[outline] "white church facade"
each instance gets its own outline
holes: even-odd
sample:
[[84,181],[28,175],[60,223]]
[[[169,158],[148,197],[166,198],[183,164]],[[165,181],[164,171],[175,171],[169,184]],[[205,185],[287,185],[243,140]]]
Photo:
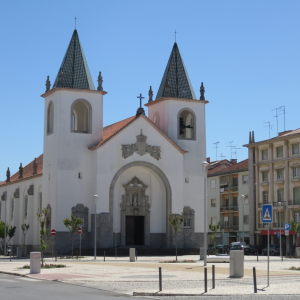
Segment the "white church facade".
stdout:
[[[41,96],[45,99],[44,114],[44,147],[43,154],[11,176],[8,168],[6,180],[0,184],[1,194],[1,205],[0,216],[3,221],[6,209],[6,223],[17,227],[16,235],[9,243],[14,246],[22,244],[21,223],[31,224],[26,237],[26,243],[30,249],[37,249],[39,244],[39,225],[36,216],[38,209],[49,208],[50,214],[46,224],[47,230],[46,242],[58,251],[70,243],[69,232],[62,222],[72,214],[83,219],[82,247],[92,249],[94,241],[94,220],[96,212],[97,248],[113,248],[117,242],[118,246],[142,245],[155,248],[169,248],[174,246],[174,233],[168,222],[168,214],[179,214],[183,211],[185,220],[179,235],[179,247],[188,248],[198,248],[203,245],[204,219],[204,175],[201,163],[206,160],[205,107],[204,88],[201,84],[201,95],[198,100],[194,92],[177,45],[174,45],[155,100],[150,86],[147,104],[148,118],[141,104],[134,116],[103,128],[103,103],[106,93],[103,89],[101,72],[98,78],[98,87],[95,89],[77,32],[75,29],[56,79],[52,88],[48,77],[46,84],[46,92]],[[50,234],[50,229],[55,229],[57,233],[54,239]],[[94,194],[99,196],[95,212]]]

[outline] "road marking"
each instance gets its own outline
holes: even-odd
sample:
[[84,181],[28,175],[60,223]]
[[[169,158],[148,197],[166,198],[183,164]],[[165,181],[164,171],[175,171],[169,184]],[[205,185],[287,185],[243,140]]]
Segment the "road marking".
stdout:
[[12,283],[18,282],[16,280],[4,279],[0,278],[0,281],[3,282],[14,282]]
[[18,279],[26,281],[33,281],[38,282],[36,281],[40,281],[42,280],[35,279],[33,278],[21,277]]

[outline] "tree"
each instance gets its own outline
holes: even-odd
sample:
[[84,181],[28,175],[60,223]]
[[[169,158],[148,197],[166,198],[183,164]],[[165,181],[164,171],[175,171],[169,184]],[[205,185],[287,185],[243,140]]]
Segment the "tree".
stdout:
[[80,218],[76,218],[72,213],[71,215],[71,219],[67,218],[63,220],[63,224],[68,228],[71,233],[72,251],[72,259],[73,257],[73,242],[74,234],[77,230],[78,227],[83,223],[81,219]]
[[44,264],[43,253],[47,246],[44,241],[43,238],[43,237],[46,233],[45,227],[48,216],[50,213],[49,209],[45,208],[40,211],[38,208],[37,217],[38,221],[40,224],[40,232],[39,230],[40,236],[40,247],[42,255],[42,267]]
[[26,249],[25,242],[26,234],[28,230],[30,227],[30,225],[25,223],[21,225],[21,227],[23,234],[24,237],[23,242],[24,254],[26,257]]
[[[3,239],[4,239],[5,233],[5,224],[4,222],[0,220],[0,238]],[[8,224],[6,224],[7,229],[8,228]],[[6,231],[6,235],[7,237],[7,233]]]
[[213,240],[214,246],[215,254],[217,254],[216,247],[216,242],[215,240],[217,231],[220,229],[220,220],[217,225],[213,225],[212,222],[212,220],[210,224],[209,223],[209,228],[211,231],[210,235],[212,240]]
[[174,230],[175,235],[175,239],[176,257],[176,263],[177,261],[177,233],[181,230],[181,226],[184,220],[183,215],[183,213],[180,214],[182,215],[172,214],[174,215],[170,214],[169,215],[168,219],[171,226]]
[[297,223],[293,220],[291,220],[290,225],[291,223],[291,230],[296,233],[296,240],[295,247],[299,247],[299,239],[298,235],[300,232],[300,223]]

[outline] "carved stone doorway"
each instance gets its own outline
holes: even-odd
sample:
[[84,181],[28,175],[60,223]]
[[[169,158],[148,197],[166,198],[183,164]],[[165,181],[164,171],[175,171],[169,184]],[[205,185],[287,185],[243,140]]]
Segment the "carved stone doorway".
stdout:
[[126,245],[144,245],[144,216],[126,216]]

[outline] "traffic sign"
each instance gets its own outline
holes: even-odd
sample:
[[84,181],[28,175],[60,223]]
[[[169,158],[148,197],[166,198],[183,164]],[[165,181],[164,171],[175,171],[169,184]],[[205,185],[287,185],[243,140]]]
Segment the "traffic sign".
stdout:
[[56,235],[56,230],[54,229],[51,230],[51,235],[54,236]]
[[284,230],[288,231],[292,229],[291,228],[290,223],[284,223]]
[[80,226],[78,229],[78,234],[81,235],[82,233],[82,228]]
[[266,204],[262,206],[262,223],[272,223],[273,210],[272,209],[272,204]]
[[288,236],[289,236],[289,230],[285,230],[285,235]]
[[277,233],[277,238],[280,238],[280,233]]

